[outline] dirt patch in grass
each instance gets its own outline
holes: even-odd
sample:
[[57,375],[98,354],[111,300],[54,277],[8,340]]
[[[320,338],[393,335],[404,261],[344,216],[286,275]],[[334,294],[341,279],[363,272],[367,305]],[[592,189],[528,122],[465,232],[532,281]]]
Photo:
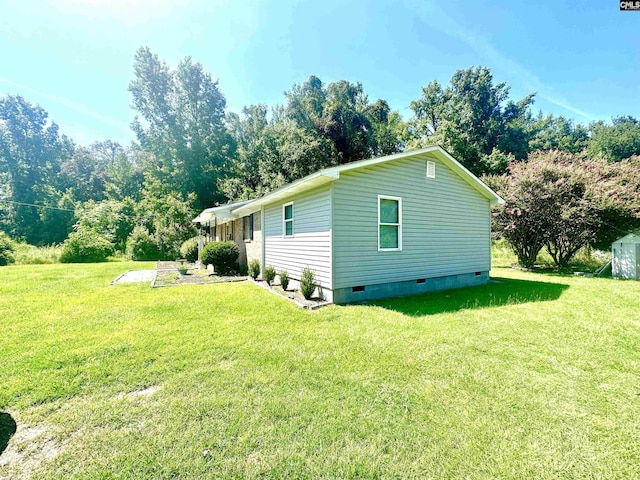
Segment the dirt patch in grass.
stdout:
[[149,397],[158,392],[163,387],[156,385],[145,388],[133,391],[126,393],[121,393],[117,395],[117,399],[128,398]]
[[[0,457],[0,478],[13,478],[11,479],[34,478],[38,476],[35,473],[44,463],[53,459],[59,455],[63,449],[65,445],[54,440],[49,431],[49,427],[45,425],[36,425],[34,426],[19,426],[15,434],[10,441],[6,449]],[[8,471],[9,475],[5,477],[5,467]]]

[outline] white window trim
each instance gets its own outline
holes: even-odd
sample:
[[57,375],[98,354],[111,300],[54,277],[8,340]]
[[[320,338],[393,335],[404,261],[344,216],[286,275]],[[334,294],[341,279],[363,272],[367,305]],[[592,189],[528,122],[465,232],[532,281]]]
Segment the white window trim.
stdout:
[[[282,234],[283,238],[289,238],[294,237],[295,232],[294,227],[294,221],[295,211],[294,202],[290,202],[282,205]],[[290,220],[286,220],[285,215],[285,208],[290,205],[292,208],[292,216]],[[292,225],[292,235],[286,235],[286,221],[290,221]]]
[[[378,250],[379,252],[402,251],[402,197],[398,197],[385,195],[378,195],[377,205],[378,211]],[[393,200],[398,201],[398,223],[387,223],[381,224],[380,217],[380,199]],[[398,226],[398,248],[382,248],[380,244],[380,226],[383,225]]]

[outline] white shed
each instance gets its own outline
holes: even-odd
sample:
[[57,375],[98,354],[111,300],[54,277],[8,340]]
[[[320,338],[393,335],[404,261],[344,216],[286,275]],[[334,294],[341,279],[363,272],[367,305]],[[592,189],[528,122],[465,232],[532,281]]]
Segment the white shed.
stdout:
[[612,245],[612,274],[613,278],[630,279],[640,280],[640,235],[630,234],[615,241]]

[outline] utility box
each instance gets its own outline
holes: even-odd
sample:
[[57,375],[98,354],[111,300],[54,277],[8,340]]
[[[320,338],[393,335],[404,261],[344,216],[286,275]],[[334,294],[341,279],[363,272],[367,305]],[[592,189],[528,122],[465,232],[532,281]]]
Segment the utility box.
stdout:
[[640,235],[630,234],[615,241],[612,245],[612,278],[629,279],[640,280]]

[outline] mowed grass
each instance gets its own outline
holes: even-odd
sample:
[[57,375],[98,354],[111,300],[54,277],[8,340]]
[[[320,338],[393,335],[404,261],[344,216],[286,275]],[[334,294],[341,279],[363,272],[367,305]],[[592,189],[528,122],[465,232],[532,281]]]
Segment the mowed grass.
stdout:
[[382,301],[372,305],[333,306],[310,313],[250,283],[199,285],[152,289],[147,285],[109,286],[111,280],[127,269],[151,267],[147,264],[12,266],[0,269],[0,314],[2,329],[0,356],[0,410],[14,418],[18,432],[40,426],[42,433],[23,449],[21,461],[0,467],[0,478],[276,478],[639,478],[640,466],[640,283],[530,273],[498,267],[491,274],[497,282],[481,287]]

